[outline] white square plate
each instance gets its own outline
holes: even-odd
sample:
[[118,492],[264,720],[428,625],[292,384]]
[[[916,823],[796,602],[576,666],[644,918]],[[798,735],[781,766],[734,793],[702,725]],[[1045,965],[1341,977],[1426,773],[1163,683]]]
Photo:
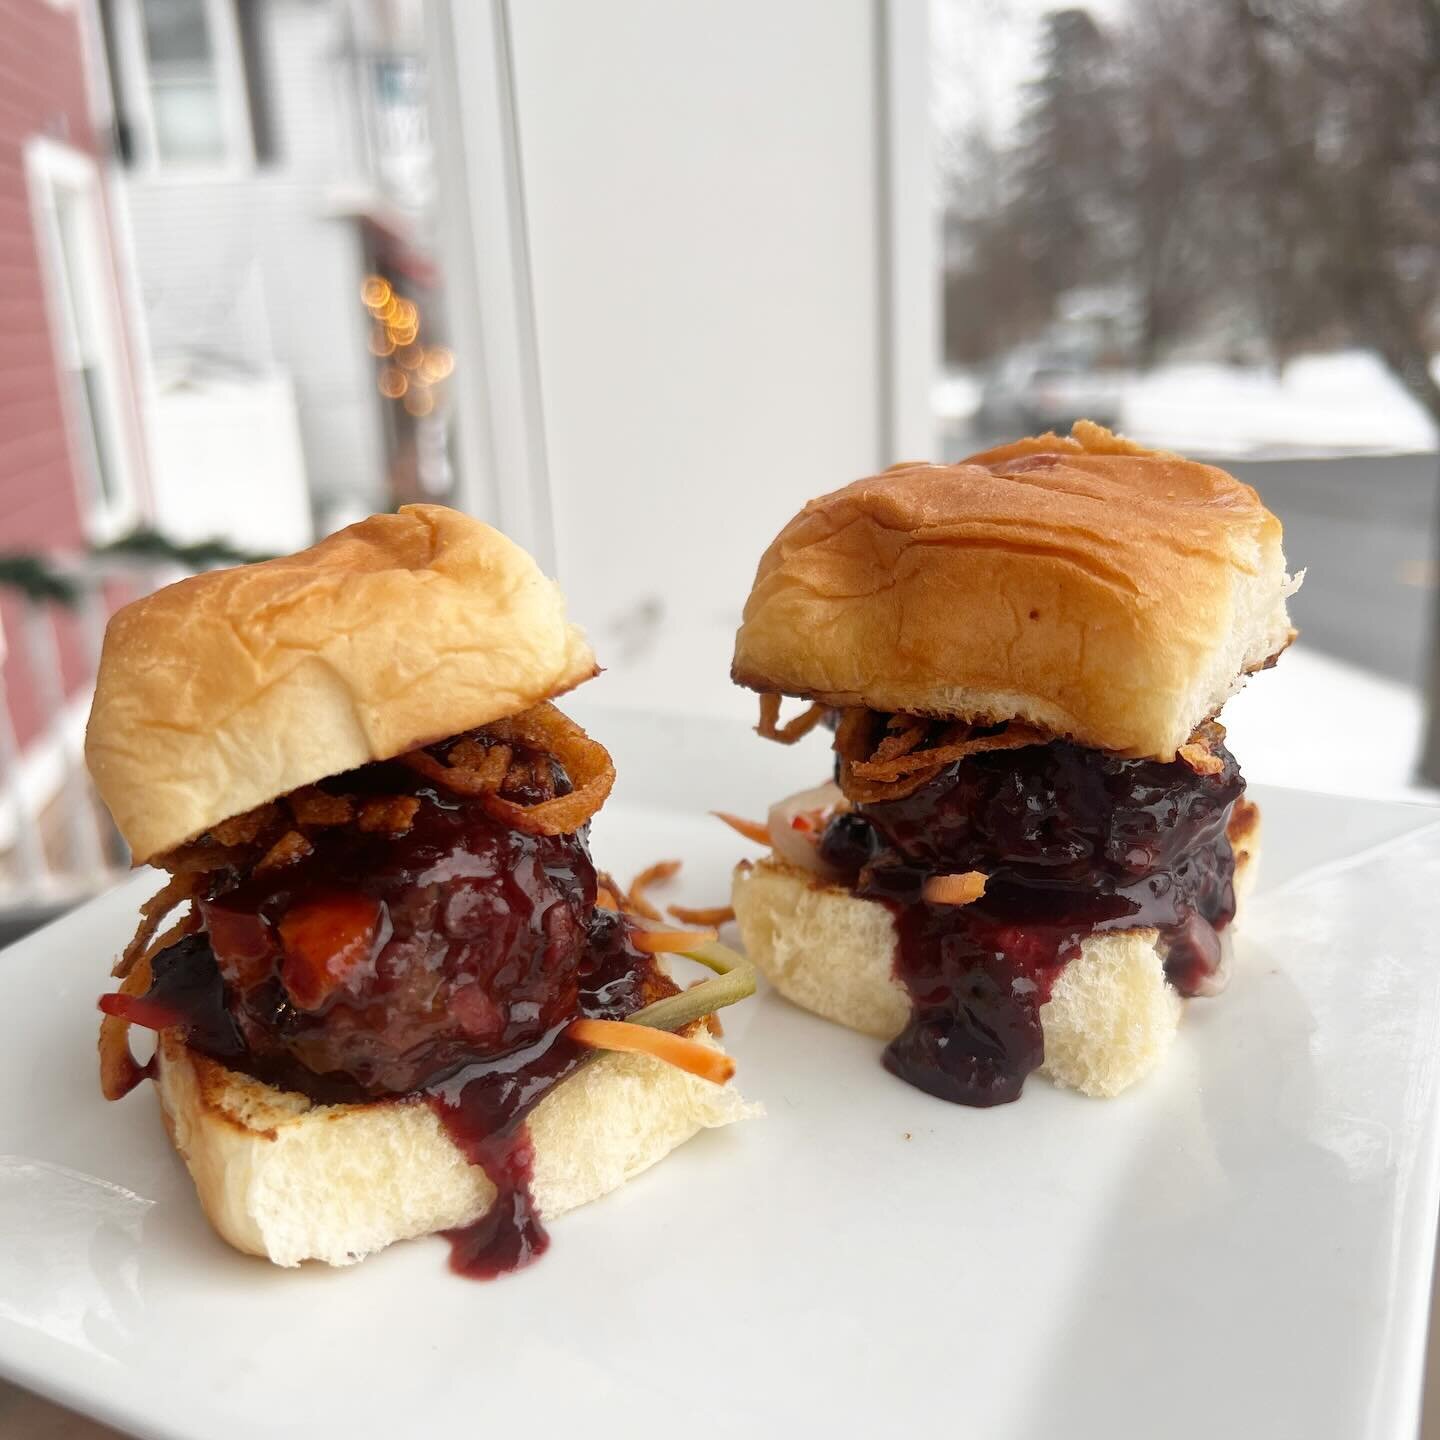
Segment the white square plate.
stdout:
[[[350,1270],[281,1271],[230,1252],[207,1228],[147,1090],[108,1106],[96,1089],[94,1000],[150,880],[143,876],[0,955],[0,1373],[69,1405],[144,1435],[206,1440],[283,1436],[958,1434],[1000,1440],[1408,1436],[1416,1429],[1437,1198],[1436,1056],[1440,1053],[1440,829],[1434,811],[1256,788],[1266,818],[1261,888],[1242,920],[1234,984],[1221,1000],[1191,1003],[1174,1052],[1158,1076],[1116,1102],[1090,1102],[1032,1079],[1020,1103],[985,1112],[952,1107],[905,1086],[880,1068],[877,1044],[793,1009],[770,993],[725,1017],[743,1091],[767,1104],[769,1118],[701,1136],[617,1194],[555,1224],[551,1252],[533,1269],[488,1285],[452,1277],[441,1240],[404,1243]],[[707,805],[741,809],[811,780],[815,763],[706,725],[613,716],[602,729],[630,783],[596,824],[596,859],[623,876],[662,855],[687,856],[686,900],[716,903],[744,843],[702,815]]]

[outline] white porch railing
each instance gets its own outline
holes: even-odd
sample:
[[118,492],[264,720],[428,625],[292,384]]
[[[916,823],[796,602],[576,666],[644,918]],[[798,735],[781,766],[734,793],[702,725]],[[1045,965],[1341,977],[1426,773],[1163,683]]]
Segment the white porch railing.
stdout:
[[[111,610],[187,573],[173,564],[119,557],[51,555],[44,562],[73,592],[73,601],[37,598],[14,586],[3,590],[22,606],[18,635],[0,635],[0,657],[11,655],[10,686],[25,685],[40,723],[21,747],[4,670],[0,668],[0,944],[113,883],[129,869],[129,853],[95,793],[83,761],[83,734],[106,623]],[[79,639],[84,673],[79,684],[65,672],[59,625],[62,613],[72,618]]]

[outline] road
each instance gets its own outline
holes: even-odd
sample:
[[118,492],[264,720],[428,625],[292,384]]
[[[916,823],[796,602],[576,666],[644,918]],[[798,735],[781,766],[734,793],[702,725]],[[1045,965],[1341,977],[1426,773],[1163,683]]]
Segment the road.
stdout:
[[1440,490],[1440,460],[1433,455],[1223,462],[1226,469],[1254,486],[1285,526],[1285,551],[1292,568],[1306,567],[1306,583],[1291,603],[1291,614],[1309,646],[1385,676],[1419,688],[1425,684],[1430,616],[1435,603],[1436,497]]

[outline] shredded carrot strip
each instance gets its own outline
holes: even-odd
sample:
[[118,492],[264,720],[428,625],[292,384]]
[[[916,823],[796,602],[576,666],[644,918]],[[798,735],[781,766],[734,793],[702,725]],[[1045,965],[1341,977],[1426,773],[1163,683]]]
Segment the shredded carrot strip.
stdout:
[[171,1007],[117,991],[101,995],[98,1002],[98,1009],[108,1017],[117,1017],[130,1024],[157,1031],[182,1023],[182,1016]]
[[659,861],[645,868],[633,880],[628,893],[628,909],[650,920],[658,921],[662,919],[660,912],[650,901],[645,891],[652,885],[664,883],[680,871],[682,863],[679,859]]
[[617,911],[621,908],[616,897],[607,886],[602,885],[597,888],[596,907],[611,911]]
[[768,846],[771,842],[768,827],[759,822],[750,820],[725,812],[713,811],[712,814],[738,833],[756,843]]
[[982,872],[972,871],[956,874],[933,875],[925,881],[922,890],[923,898],[928,902],[934,904],[964,905],[972,903],[983,896],[986,886],[986,877]]
[[630,936],[631,944],[643,953],[657,954],[664,953],[680,953],[693,949],[702,944],[716,940],[718,935],[713,929],[701,930],[653,930],[633,929]]
[[577,1043],[596,1049],[648,1054],[664,1062],[716,1084],[723,1084],[733,1077],[736,1065],[731,1057],[691,1039],[641,1024],[583,1018],[571,1023],[566,1032]]
[[666,908],[670,916],[684,924],[711,928],[720,926],[735,919],[735,913],[732,907],[726,906],[700,907],[689,907],[677,905],[671,905]]

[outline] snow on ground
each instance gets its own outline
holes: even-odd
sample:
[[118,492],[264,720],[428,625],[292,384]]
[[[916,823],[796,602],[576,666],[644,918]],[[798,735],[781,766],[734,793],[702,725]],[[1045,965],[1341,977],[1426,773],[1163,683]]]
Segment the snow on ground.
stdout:
[[1356,350],[1299,358],[1281,370],[1202,363],[1167,365],[1126,383],[1121,414],[1121,430],[1141,442],[1228,458],[1274,455],[1417,452],[1435,448],[1435,432],[1427,415],[1374,355]]
[[[1145,444],[1224,459],[1428,452],[1436,447],[1435,430],[1425,413],[1372,353],[1361,351],[1344,351],[1298,358],[1282,369],[1203,362],[1173,363],[1121,379],[1120,431]],[[931,396],[936,417],[948,435],[958,435],[956,453],[963,453],[966,428],[981,439],[996,439],[975,429],[983,386],[974,373],[951,370],[937,380]]]
[[981,402],[982,388],[980,381],[968,371],[948,370],[936,380],[932,390],[932,411],[943,424],[968,421],[977,413]]

